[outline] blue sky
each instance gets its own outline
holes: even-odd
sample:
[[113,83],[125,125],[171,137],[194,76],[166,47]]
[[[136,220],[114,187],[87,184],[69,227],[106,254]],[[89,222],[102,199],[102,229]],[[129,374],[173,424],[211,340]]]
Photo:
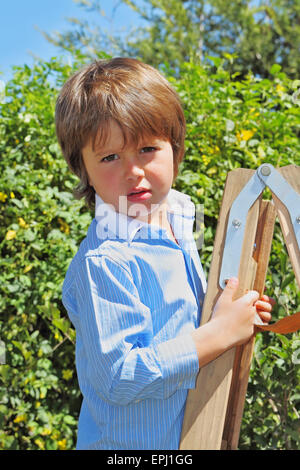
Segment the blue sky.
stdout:
[[[110,26],[106,19],[97,14],[87,13],[72,0],[0,0],[1,4],[0,17],[0,73],[1,71],[0,80],[7,81],[11,76],[11,66],[16,65],[21,65],[25,63],[29,65],[34,61],[30,53],[47,60],[52,56],[57,54],[57,49],[48,42],[36,28],[36,26],[47,33],[68,30],[70,27],[66,19],[67,17],[88,18],[107,29]],[[114,17],[114,24],[115,28],[128,28],[135,25],[138,17],[129,8],[124,5],[118,8],[117,13]],[[113,8],[118,2],[117,0],[101,0],[101,7],[109,17]]]

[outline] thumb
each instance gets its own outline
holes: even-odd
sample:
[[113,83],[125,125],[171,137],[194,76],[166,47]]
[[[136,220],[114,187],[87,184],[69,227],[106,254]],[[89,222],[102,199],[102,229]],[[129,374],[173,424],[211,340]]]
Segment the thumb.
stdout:
[[213,314],[214,316],[218,310],[233,302],[233,297],[236,292],[237,288],[238,288],[239,282],[237,278],[234,277],[227,280],[226,285],[217,302],[214,309]]
[[238,287],[239,283],[238,279],[234,277],[232,277],[227,281],[226,285],[222,294],[222,297],[226,297],[228,300],[228,298],[232,300],[233,297]]
[[238,278],[233,277],[229,279],[226,284],[226,288],[224,289],[228,289],[229,292],[237,289],[239,282]]

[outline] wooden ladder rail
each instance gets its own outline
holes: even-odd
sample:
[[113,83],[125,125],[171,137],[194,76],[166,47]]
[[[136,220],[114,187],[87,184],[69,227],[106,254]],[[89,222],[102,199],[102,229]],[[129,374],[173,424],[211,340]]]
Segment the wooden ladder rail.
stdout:
[[[216,359],[200,369],[197,379],[195,389],[189,391],[186,406],[180,445],[180,449],[184,450],[203,449],[237,449],[239,435],[251,363],[255,336],[248,343],[240,347],[230,349]],[[289,215],[284,205],[273,195],[275,206],[270,202],[262,200],[262,196],[255,202],[249,211],[247,221],[239,271],[239,290],[237,294],[237,298],[244,294],[247,290],[255,288],[262,295],[271,247],[276,213],[276,209],[278,213],[282,230],[297,281],[300,288],[300,256],[297,243],[294,236]],[[219,276],[225,240],[227,222],[231,206],[234,200],[255,172],[253,170],[237,169],[229,173],[226,182],[216,234],[206,296],[203,308],[201,325],[207,322],[222,291],[219,285]],[[300,193],[300,168],[295,165],[289,165],[278,170],[295,190]],[[253,254],[254,242],[257,248]]]

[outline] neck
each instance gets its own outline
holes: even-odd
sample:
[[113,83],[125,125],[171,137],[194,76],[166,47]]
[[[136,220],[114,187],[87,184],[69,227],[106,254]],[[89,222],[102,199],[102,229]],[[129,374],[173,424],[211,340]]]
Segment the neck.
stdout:
[[169,238],[177,244],[179,244],[178,243],[175,237],[170,223],[168,217],[167,212],[169,207],[167,202],[166,200],[161,203],[157,209],[150,214],[148,216],[148,220],[144,220],[150,224],[154,224],[159,226],[164,229],[167,233]]

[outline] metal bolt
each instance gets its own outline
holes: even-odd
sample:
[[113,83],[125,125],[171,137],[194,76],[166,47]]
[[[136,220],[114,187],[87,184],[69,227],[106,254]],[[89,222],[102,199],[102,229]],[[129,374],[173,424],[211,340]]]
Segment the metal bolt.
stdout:
[[235,218],[232,222],[232,225],[235,226],[233,227],[237,229],[241,227],[242,223],[240,220],[236,219]]
[[269,166],[265,165],[264,164],[261,168],[261,174],[264,176],[269,176],[271,172],[271,168]]
[[296,218],[296,221],[299,225],[300,223],[300,215]]

